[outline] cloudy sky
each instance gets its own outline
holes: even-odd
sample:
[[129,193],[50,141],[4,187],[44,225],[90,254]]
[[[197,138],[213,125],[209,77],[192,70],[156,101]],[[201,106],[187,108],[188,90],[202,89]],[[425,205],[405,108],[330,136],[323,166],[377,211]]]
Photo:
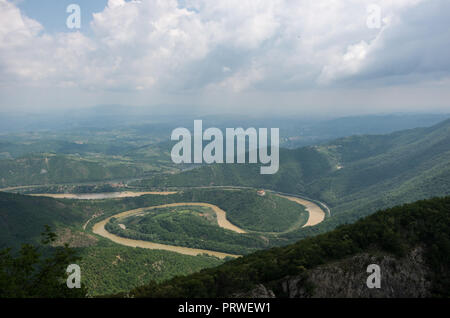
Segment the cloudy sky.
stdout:
[[[292,114],[352,114],[409,111],[450,112],[450,0],[172,0],[147,0],[135,1],[113,0],[0,0],[0,110],[73,108],[104,104],[142,105],[148,107],[163,104],[174,104],[184,107],[200,106],[209,112],[226,112]],[[69,28],[66,22],[71,13],[66,13],[67,5],[77,3],[81,10],[81,28]]]

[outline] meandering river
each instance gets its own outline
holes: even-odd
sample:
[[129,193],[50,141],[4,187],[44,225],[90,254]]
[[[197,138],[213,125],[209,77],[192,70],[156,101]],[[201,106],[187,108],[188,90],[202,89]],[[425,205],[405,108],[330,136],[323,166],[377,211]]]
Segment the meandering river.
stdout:
[[289,200],[297,203],[305,207],[309,214],[308,220],[303,226],[303,227],[314,226],[322,222],[325,218],[325,213],[316,203],[303,199],[296,197],[281,195],[278,196],[285,198]]
[[116,243],[127,246],[172,251],[187,255],[191,255],[206,254],[215,256],[220,258],[224,258],[228,256],[235,257],[239,257],[239,255],[224,253],[216,251],[191,248],[165,244],[155,243],[147,241],[137,240],[125,238],[118,236],[106,231],[105,226],[112,217],[119,218],[130,216],[144,212],[145,210],[168,207],[185,206],[202,206],[211,208],[216,213],[219,226],[239,233],[245,233],[245,231],[230,223],[226,218],[226,212],[214,205],[203,203],[196,203],[191,202],[187,203],[175,203],[136,209],[116,214],[95,224],[94,225],[92,230],[94,233],[109,239]]
[[54,194],[29,194],[32,196],[41,196],[54,198],[65,199],[74,199],[87,200],[106,199],[119,198],[132,197],[136,197],[148,194],[161,195],[169,195],[177,192],[140,192],[124,191],[122,192],[117,192],[95,193],[73,194],[68,193]]
[[[118,218],[129,216],[141,213],[146,210],[165,207],[188,206],[198,206],[209,207],[216,213],[218,225],[223,228],[239,233],[247,233],[245,230],[238,227],[227,220],[226,216],[226,212],[217,206],[206,203],[187,202],[183,203],[174,203],[136,209],[123,212],[114,215],[93,225],[92,231],[97,234],[119,244],[127,246],[171,251],[187,255],[207,254],[220,258],[224,258],[228,256],[235,257],[241,256],[232,254],[209,250],[198,249],[139,240],[125,238],[118,236],[106,231],[105,226],[108,221],[113,217]],[[105,199],[131,197],[141,196],[146,194],[167,195],[177,193],[175,192],[136,192],[126,191],[124,192],[98,193],[80,194],[31,194],[34,196],[43,196],[55,198],[78,199],[82,200]],[[322,222],[325,217],[325,213],[316,203],[296,197],[286,195],[276,194],[277,195],[297,203],[305,207],[309,214],[308,221],[301,227],[313,226]],[[85,229],[87,224],[92,218],[82,227]]]

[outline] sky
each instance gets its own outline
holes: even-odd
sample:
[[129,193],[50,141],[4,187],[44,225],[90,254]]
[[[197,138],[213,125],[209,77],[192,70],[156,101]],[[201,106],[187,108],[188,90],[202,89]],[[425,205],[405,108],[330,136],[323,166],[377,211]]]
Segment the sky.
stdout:
[[[107,104],[133,105],[151,108],[163,105],[177,105],[185,111],[191,107],[203,109],[205,113],[339,115],[397,112],[450,112],[450,1],[446,0],[210,0],[143,0],[139,1],[111,0],[0,0],[0,111],[74,109]],[[69,28],[66,20],[75,21],[66,9],[72,3],[80,7],[80,28]]]

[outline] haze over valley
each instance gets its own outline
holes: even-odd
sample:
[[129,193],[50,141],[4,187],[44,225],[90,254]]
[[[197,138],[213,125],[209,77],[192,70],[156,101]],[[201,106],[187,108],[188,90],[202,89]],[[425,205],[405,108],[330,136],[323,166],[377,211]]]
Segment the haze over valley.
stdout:
[[221,298],[421,298],[450,296],[450,73],[448,0],[360,1],[267,1],[141,0],[62,1],[0,0],[0,298],[134,298],[174,298],[175,305],[186,299],[179,311],[189,307],[187,300]]

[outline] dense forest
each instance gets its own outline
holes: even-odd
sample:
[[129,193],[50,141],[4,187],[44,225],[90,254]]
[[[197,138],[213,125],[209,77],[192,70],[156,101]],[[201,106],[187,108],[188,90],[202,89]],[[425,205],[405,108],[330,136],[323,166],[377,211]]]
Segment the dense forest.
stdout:
[[[291,225],[287,221],[298,221],[302,224],[306,223],[307,214],[300,205],[279,197],[268,194],[263,197],[256,195],[256,190],[247,190],[225,191],[221,189],[193,189],[170,195],[147,195],[136,197],[102,200],[83,200],[55,199],[0,192],[0,209],[1,247],[12,247],[16,253],[23,243],[38,244],[43,226],[49,223],[60,235],[56,243],[68,242],[81,254],[86,285],[90,295],[123,291],[144,284],[146,279],[159,280],[221,264],[224,261],[208,256],[188,256],[170,252],[123,247],[90,233],[91,227],[94,223],[114,214],[137,208],[180,202],[211,202],[231,211],[233,215],[245,225],[253,222],[261,228],[273,229],[278,227],[284,229]],[[163,242],[222,251],[226,250],[238,254],[247,254],[257,249],[270,247],[277,242],[271,235],[249,234],[243,235],[228,231],[210,223],[205,227],[201,218],[181,217],[164,224],[179,226],[187,231],[178,231],[176,236],[164,229],[159,234],[163,235]],[[156,263],[158,259],[163,260],[164,266],[160,266],[160,271],[152,273],[144,273],[138,264],[140,260],[151,260]],[[270,219],[275,219],[281,214],[285,219],[270,225]],[[83,226],[93,215],[97,216],[94,221],[88,222],[86,230],[82,230]],[[128,279],[119,278],[116,273],[128,273]],[[101,283],[105,277],[110,277],[109,282]],[[186,221],[196,226],[188,227]],[[233,199],[227,201],[227,193]],[[121,261],[116,261],[119,254]],[[202,241],[202,237],[210,238]],[[136,274],[136,278],[130,278]],[[275,210],[270,209],[275,206]]]
[[[40,244],[25,244],[14,254],[7,248],[0,252],[0,283],[3,297],[79,297],[89,294],[86,285],[91,286],[89,295],[99,295],[113,291],[120,292],[115,296],[150,297],[227,297],[262,284],[275,292],[278,297],[283,297],[280,282],[287,277],[307,275],[310,270],[364,253],[379,255],[386,254],[401,260],[413,249],[420,246],[424,251],[424,257],[429,273],[429,294],[436,297],[448,297],[450,288],[450,196],[420,201],[384,210],[364,218],[353,224],[340,226],[331,232],[307,238],[290,245],[259,251],[237,259],[228,261],[217,267],[220,261],[212,257],[204,256],[191,257],[163,251],[146,251],[117,246],[109,241],[102,241],[99,245],[81,249],[74,249],[67,246],[57,247],[45,247],[55,240],[56,235],[47,229]],[[81,290],[69,290],[61,283],[65,276],[65,264],[79,261],[82,265],[87,277]],[[143,284],[128,292],[124,290]],[[314,285],[306,288],[314,290]]]
[[258,252],[228,262],[216,268],[202,270],[198,273],[183,277],[178,277],[162,283],[153,282],[133,290],[129,293],[116,296],[151,297],[226,297],[252,288],[259,284],[264,284],[276,290],[279,281],[287,276],[301,274],[320,265],[330,263],[340,259],[365,252],[374,253],[388,253],[398,258],[402,258],[412,248],[420,246],[425,249],[426,262],[431,270],[430,291],[433,296],[449,297],[450,287],[450,197],[425,200],[380,211],[353,224],[341,226],[331,232],[308,238],[291,245]]
[[176,276],[186,275],[200,271],[202,269],[217,266],[223,263],[223,260],[207,255],[192,256],[161,250],[151,250],[139,248],[132,248],[118,245],[106,240],[102,240],[97,245],[76,249],[81,259],[79,264],[82,270],[83,278],[83,283],[85,284],[88,296],[98,296],[112,293],[125,292],[145,284],[149,281],[161,282]]
[[50,198],[27,196],[9,193],[0,192],[0,248],[10,247],[15,248],[20,247],[22,243],[34,243],[38,241],[43,228],[47,224],[53,227],[75,225],[81,226],[83,220],[87,219],[90,214],[90,212]]
[[51,243],[56,240],[56,234],[51,230],[50,226],[46,225],[41,235],[41,240],[39,244],[22,244],[21,248],[15,253],[10,248],[0,249],[0,298],[79,298],[87,296],[87,290],[85,285],[82,281],[77,288],[68,288],[66,282],[68,275],[66,272],[68,265],[77,263],[80,259],[80,257],[75,250],[66,245],[59,247],[51,247]]
[[192,189],[183,191],[182,196],[182,202],[202,202],[217,205],[227,213],[227,219],[232,223],[247,230],[259,232],[281,232],[289,230],[294,223],[298,223],[300,217],[302,225],[307,222],[307,212],[298,204],[273,194],[267,192],[265,196],[258,196],[255,189],[241,189],[237,190],[211,189]]
[[326,232],[341,224],[351,223],[378,210],[435,196],[445,196],[450,194],[450,119],[430,127],[413,129],[395,132],[387,135],[364,135],[341,138],[321,145],[306,147],[290,150],[280,148],[280,171],[274,175],[261,175],[257,166],[248,164],[234,165],[210,165],[177,174],[155,176],[151,178],[133,183],[144,188],[159,186],[164,187],[219,186],[244,186],[276,190],[281,192],[302,194],[326,203],[332,209],[332,217],[315,227],[285,234],[284,238],[288,240],[297,240],[314,234]]
[[[198,259],[176,254],[168,258],[159,275],[145,275],[136,280],[118,280],[107,286],[98,283],[99,277],[119,272],[139,272],[133,262],[116,262],[114,266],[105,266],[105,273],[98,272],[90,264],[100,264],[101,248],[105,243],[104,239],[93,236],[90,230],[94,223],[117,213],[133,209],[178,202],[204,202],[216,205],[226,211],[230,222],[250,232],[264,233],[263,238],[253,234],[241,235],[229,233],[212,224],[205,224],[203,219],[194,215],[166,215],[159,220],[149,219],[139,227],[130,227],[127,233],[120,233],[117,226],[108,229],[125,236],[153,240],[166,243],[245,254],[261,249],[284,246],[298,241],[309,242],[309,237],[321,237],[337,227],[352,223],[379,210],[429,197],[448,195],[450,190],[450,120],[431,127],[414,129],[379,136],[356,136],[343,138],[317,146],[291,150],[281,149],[281,164],[279,173],[272,176],[259,175],[259,167],[251,165],[210,165],[174,174],[155,174],[152,178],[134,182],[132,188],[144,190],[176,187],[178,193],[165,196],[145,195],[140,197],[87,201],[33,197],[0,192],[0,248],[12,247],[15,254],[23,243],[37,244],[43,227],[46,223],[59,230],[64,230],[84,246],[75,246],[88,260],[90,289],[94,294],[123,291],[142,284],[146,278],[160,282],[157,276],[167,279],[183,272],[193,272],[203,268],[219,265],[221,261],[211,258]],[[316,226],[291,230],[293,224],[306,222],[307,213],[297,204],[279,197],[268,191],[265,197],[256,196],[256,190],[261,188],[292,193],[299,193],[325,202],[331,209],[332,215]],[[45,160],[45,156],[16,159],[18,166],[9,166],[13,161],[8,161],[3,173],[26,172],[33,178],[44,179],[50,176],[44,165],[50,164],[57,179],[67,167],[66,158],[56,155]],[[113,191],[108,185],[63,185],[81,191]],[[99,179],[113,177],[106,170],[102,172],[88,161],[81,160],[75,167],[85,172],[93,169],[106,175],[98,175]],[[192,186],[217,186],[221,185],[248,186],[254,189],[229,189],[217,188],[187,189]],[[396,237],[403,234],[401,229],[389,228],[384,235],[394,235],[387,241],[410,243]],[[110,243],[105,251],[113,263],[120,246]],[[137,259],[144,259],[155,251],[133,250]],[[440,244],[447,244],[444,232],[438,230],[442,237],[434,237]],[[82,231],[83,224],[95,215],[95,219]],[[174,237],[170,227],[176,227],[179,235]],[[225,263],[224,268],[241,260],[237,260]],[[269,260],[265,260],[268,269],[272,266]],[[395,253],[383,246],[383,250]],[[144,153],[150,149],[142,147]],[[267,232],[278,232],[274,236]],[[244,289],[249,287],[236,284]],[[435,248],[446,249],[440,245]],[[264,282],[272,281],[264,278]]]

